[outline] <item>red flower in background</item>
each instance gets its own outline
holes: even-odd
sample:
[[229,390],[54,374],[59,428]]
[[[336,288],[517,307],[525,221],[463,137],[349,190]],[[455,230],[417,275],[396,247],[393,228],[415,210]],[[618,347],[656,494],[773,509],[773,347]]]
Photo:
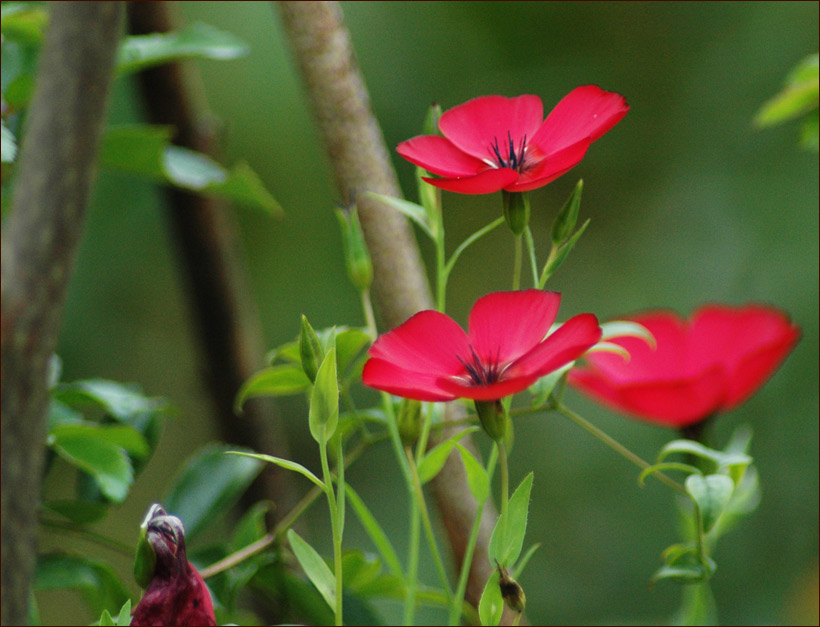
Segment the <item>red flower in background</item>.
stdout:
[[747,400],[773,373],[796,344],[800,331],[785,314],[771,307],[751,304],[741,307],[710,305],[698,309],[688,322],[669,312],[644,313],[631,319],[647,327],[657,339],[656,351],[638,338],[616,338],[608,340],[624,347],[631,354],[629,361],[610,353],[596,353],[586,356],[587,365],[570,371],[569,382],[581,391],[608,406],[662,425],[680,428],[694,424],[720,411],[730,410]]
[[407,398],[425,401],[446,401],[463,398],[485,401],[497,400],[524,390],[540,378],[578,358],[601,338],[601,330],[594,315],[582,314],[571,318],[552,334],[547,334],[556,317],[561,294],[531,289],[524,291],[490,293],[476,302],[469,315],[469,334],[447,315],[434,311],[420,312],[395,329],[379,337],[369,351],[370,358],[364,367],[363,380],[366,385]]
[[446,111],[440,118],[439,127],[443,136],[419,136],[401,143],[397,148],[398,153],[407,160],[443,178],[428,178],[424,180],[442,189],[467,194],[482,194],[505,190],[509,192],[523,192],[538,188],[561,176],[580,162],[592,142],[598,139],[622,119],[629,108],[621,94],[605,91],[594,85],[586,85],[575,89],[562,99],[544,121],[542,100],[536,95],[525,95],[513,98],[498,96],[479,97]]

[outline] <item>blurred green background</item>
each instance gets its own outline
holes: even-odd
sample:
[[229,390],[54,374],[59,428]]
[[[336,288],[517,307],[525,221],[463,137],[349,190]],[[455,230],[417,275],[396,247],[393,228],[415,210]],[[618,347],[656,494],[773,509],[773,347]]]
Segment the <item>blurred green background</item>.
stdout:
[[[717,422],[715,443],[723,445],[736,425],[750,423],[755,433],[752,448],[762,479],[763,501],[757,513],[721,541],[713,585],[723,624],[817,623],[818,559],[818,156],[798,148],[798,123],[757,131],[751,123],[762,103],[779,91],[790,68],[818,49],[817,2],[703,3],[355,2],[341,3],[378,118],[389,147],[417,133],[432,101],[448,108],[482,94],[539,94],[547,111],[575,86],[592,83],[625,95],[632,110],[572,172],[532,195],[535,240],[546,246],[550,222],[579,177],[585,180],[582,216],[593,221],[568,261],[547,287],[563,292],[561,319],[589,310],[604,319],[648,308],[671,308],[685,315],[705,302],[768,302],[787,311],[803,329],[803,339],[783,366],[754,398]],[[176,7],[183,22],[199,20],[232,32],[252,45],[251,55],[231,62],[198,62],[210,107],[221,123],[226,162],[247,159],[287,211],[282,221],[238,207],[243,250],[269,348],[294,338],[303,312],[315,327],[363,323],[355,292],[346,279],[333,202],[339,199],[276,13],[268,2],[185,2]],[[201,377],[203,368],[158,190],[129,176],[101,171],[66,309],[60,347],[65,380],[96,377],[140,383],[148,394],[169,397],[180,410],[127,502],[100,529],[130,543],[148,503],[160,498],[183,457],[215,437],[214,421]],[[536,624],[666,622],[678,607],[680,588],[666,581],[649,590],[648,578],[661,563],[660,550],[677,540],[672,494],[658,484],[639,489],[636,470],[562,417],[549,415],[520,420],[511,471],[515,485],[530,470],[536,471],[527,541],[542,543],[523,576],[530,620]],[[462,323],[477,296],[509,286],[512,240],[501,228],[466,252],[450,280],[449,313]],[[402,555],[406,534],[406,500],[387,445],[359,460],[348,477],[387,529]],[[613,414],[570,392],[570,405],[644,457],[649,459],[676,433]],[[444,193],[449,248],[500,214],[500,194],[470,198]],[[305,403],[299,398],[278,404],[295,459],[315,469],[319,461],[308,433]],[[67,593],[43,596],[43,623],[92,620]],[[114,123],[141,119],[134,85],[120,80],[110,115]],[[307,532],[325,550],[330,531],[322,507],[316,507]],[[412,166],[393,155],[407,198],[416,199]],[[372,550],[364,534],[351,522],[345,545]],[[386,620],[400,620],[395,605],[384,606]],[[114,562],[130,583],[129,561]],[[45,537],[45,548],[60,541]]]

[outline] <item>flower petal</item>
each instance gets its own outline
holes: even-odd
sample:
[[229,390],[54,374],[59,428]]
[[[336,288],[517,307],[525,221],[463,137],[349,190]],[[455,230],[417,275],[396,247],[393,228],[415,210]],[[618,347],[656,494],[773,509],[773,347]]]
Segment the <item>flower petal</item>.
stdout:
[[479,299],[472,308],[469,319],[469,336],[473,347],[484,363],[505,364],[515,360],[531,350],[542,341],[556,318],[561,298],[560,294],[533,289],[523,291],[497,292],[489,294]]
[[363,384],[396,395],[422,401],[446,401],[453,400],[456,396],[441,389],[437,382],[441,377],[436,374],[402,369],[387,361],[381,359],[371,358],[365,364],[362,375]]
[[543,107],[540,97],[533,95],[524,95],[512,98],[494,95],[476,98],[455,107],[443,113],[439,122],[439,126],[444,136],[463,151],[479,159],[497,162],[492,148],[495,144],[504,156],[509,154],[509,142],[512,141],[514,150],[518,150],[525,136],[528,142],[538,130],[543,120]]
[[593,314],[581,314],[570,319],[529,352],[512,364],[502,376],[504,378],[512,378],[533,376],[537,379],[555,370],[580,357],[600,339],[602,332],[597,319]]
[[454,379],[442,378],[437,383],[439,389],[451,394],[453,398],[465,398],[488,401],[500,399],[523,391],[536,382],[539,376],[522,376],[508,379],[486,385],[474,385],[466,382],[462,379]]
[[457,356],[470,356],[469,341],[467,335],[459,325],[449,317],[439,312],[428,310],[416,314],[398,327],[379,337],[368,352],[371,357],[389,362],[402,370],[439,376],[461,375],[464,371],[464,367]]
[[573,144],[587,140],[591,142],[596,140],[617,124],[626,114],[630,108],[621,94],[605,91],[594,85],[587,85],[575,89],[562,99],[552,111],[532,138],[532,144],[537,145],[546,157]]
[[474,176],[459,178],[433,178],[423,177],[425,181],[435,186],[448,191],[467,194],[481,194],[497,192],[503,189],[519,178],[518,173],[512,169],[504,168],[494,169],[490,168]]
[[399,144],[396,149],[399,154],[412,163],[440,176],[451,177],[462,177],[475,175],[488,168],[486,163],[460,150],[447,139],[440,136],[417,136]]
[[[591,142],[587,140],[575,143],[544,158],[528,169],[513,183],[505,188],[506,191],[517,192],[529,191],[543,186],[560,177],[578,164],[586,154]],[[540,158],[534,155],[535,160]]]

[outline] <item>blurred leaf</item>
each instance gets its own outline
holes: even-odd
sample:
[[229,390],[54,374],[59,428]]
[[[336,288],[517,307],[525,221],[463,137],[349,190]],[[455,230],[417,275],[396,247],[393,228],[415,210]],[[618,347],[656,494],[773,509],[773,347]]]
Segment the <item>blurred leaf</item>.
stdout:
[[418,467],[418,473],[420,481],[422,485],[430,481],[441,471],[449,456],[455,446],[456,442],[469,433],[477,431],[479,427],[469,427],[457,433],[451,437],[439,443],[432,449],[427,452]]
[[44,30],[48,20],[48,16],[43,6],[25,2],[4,2],[0,11],[0,30],[5,38],[24,43],[38,45],[42,43]]
[[53,391],[53,397],[75,409],[80,409],[91,406],[100,408],[108,414],[121,421],[132,424],[137,415],[153,412],[164,411],[168,410],[168,403],[164,399],[147,397],[136,386],[102,379],[92,379],[58,384]]
[[126,425],[101,425],[94,423],[87,423],[83,424],[75,424],[57,425],[49,432],[56,437],[58,441],[67,437],[74,437],[85,436],[107,441],[120,447],[130,454],[139,457],[145,457],[150,451],[145,438],[133,427]]
[[324,490],[326,486],[320,479],[304,466],[296,462],[268,455],[236,451],[226,451],[227,453],[255,459],[267,462],[298,473],[303,475]]
[[389,539],[375,518],[358,495],[349,484],[345,483],[346,494],[349,502],[365,530],[393,574],[400,577],[402,576],[402,567],[395,551]]
[[297,394],[308,390],[311,384],[301,367],[297,367],[293,365],[281,365],[266,368],[256,373],[244,383],[237,394],[234,407],[236,413],[241,414],[241,408],[245,401],[251,398],[262,396],[281,396]]
[[803,123],[800,134],[801,144],[804,148],[816,151],[818,151],[818,145],[820,141],[820,123],[817,110],[813,114],[809,114]]
[[264,537],[267,533],[266,516],[272,509],[273,504],[268,501],[262,501],[255,504],[245,512],[239,521],[235,526],[230,541],[230,551],[237,551]]
[[309,413],[309,425],[311,434],[320,446],[325,446],[327,442],[334,434],[338,425],[339,405],[339,392],[337,379],[336,356],[335,346],[327,352],[318,370],[312,392]]
[[506,518],[500,515],[492,534],[489,549],[490,558],[497,561],[500,566],[506,567],[515,563],[521,552],[526,531],[530,496],[533,480],[533,473],[529,472],[510,498]]
[[363,195],[373,198],[386,204],[394,209],[418,225],[431,239],[435,239],[431,225],[428,224],[427,213],[424,207],[412,202],[372,192],[367,192]]
[[331,608],[335,608],[335,577],[325,562],[317,552],[292,529],[287,532],[288,539],[295,556],[308,578],[314,585]]
[[644,326],[636,322],[623,320],[616,320],[599,324],[602,331],[601,341],[622,337],[632,337],[644,340],[651,347],[655,349],[657,345],[654,335]]
[[109,509],[107,504],[101,502],[63,499],[59,500],[46,501],[42,504],[44,508],[61,516],[73,523],[79,525],[86,525],[98,521],[105,517]]
[[725,475],[712,474],[707,476],[691,475],[686,479],[685,484],[686,491],[691,495],[700,508],[704,532],[708,532],[711,529],[731,498],[734,488],[734,484],[731,478]]
[[541,543],[536,543],[531,545],[519,562],[516,564],[515,568],[512,573],[513,577],[517,579],[520,578],[527,564],[536,551],[541,547]]
[[479,603],[479,614],[482,626],[495,626],[499,624],[502,617],[504,604],[499,584],[499,573],[496,569],[488,580],[486,584]]
[[79,592],[92,612],[98,615],[105,609],[120,608],[129,598],[128,592],[111,567],[104,563],[82,557],[63,554],[52,553],[38,556],[36,571],[33,585],[35,590],[71,589]]
[[787,79],[785,88],[781,92],[764,104],[755,119],[755,124],[762,128],[793,119],[818,107],[818,102],[820,98],[820,91],[818,55],[814,54],[802,60],[798,66],[792,71]]
[[125,75],[158,65],[190,58],[204,58],[220,60],[229,60],[248,55],[250,47],[234,35],[203,23],[192,23],[177,31],[128,36],[121,43],[116,64],[118,75]]
[[258,176],[247,164],[240,162],[229,171],[206,155],[170,144],[172,127],[145,125],[128,125],[108,128],[101,144],[100,161],[103,166],[143,176],[152,180],[166,183],[191,191],[220,197],[272,213],[281,213],[281,207],[264,187]]
[[528,389],[532,396],[532,407],[540,407],[545,404],[558,383],[567,372],[575,365],[574,361],[539,379]]
[[47,420],[47,431],[50,432],[58,425],[79,424],[87,423],[82,414],[72,409],[63,403],[53,398],[51,398],[49,405]]
[[689,565],[677,565],[673,566],[665,565],[658,569],[653,575],[649,582],[653,584],[659,580],[670,579],[679,583],[689,584],[701,582],[707,579],[704,569],[699,564],[691,564]]
[[121,608],[119,614],[114,619],[108,610],[103,610],[102,614],[99,620],[91,625],[108,626],[119,627],[131,625],[131,600],[129,598]]
[[694,466],[688,464],[673,462],[668,462],[649,466],[643,469],[639,475],[638,480],[639,484],[644,487],[646,478],[655,473],[670,470],[677,470],[691,474],[703,475],[700,469]]
[[489,498],[490,490],[489,478],[485,469],[478,461],[472,453],[459,443],[454,444],[458,449],[464,466],[468,484],[472,495],[476,500],[478,504],[482,504]]
[[10,163],[15,160],[17,152],[17,147],[15,138],[13,134],[3,121],[0,127],[0,160],[4,163]]
[[244,492],[262,469],[262,464],[257,460],[242,456],[225,454],[229,448],[226,444],[211,444],[201,449],[190,457],[175,478],[163,502],[166,510],[182,519],[186,530],[186,542],[226,512]]
[[346,591],[357,592],[362,588],[365,588],[379,578],[382,568],[381,560],[375,555],[367,555],[361,551],[357,550],[349,550],[344,553],[342,561],[343,582],[343,586]]
[[55,428],[47,439],[47,444],[69,463],[90,474],[105,497],[119,504],[124,500],[133,481],[133,470],[127,454],[121,447],[101,437],[99,433],[74,429],[79,425],[67,425]]

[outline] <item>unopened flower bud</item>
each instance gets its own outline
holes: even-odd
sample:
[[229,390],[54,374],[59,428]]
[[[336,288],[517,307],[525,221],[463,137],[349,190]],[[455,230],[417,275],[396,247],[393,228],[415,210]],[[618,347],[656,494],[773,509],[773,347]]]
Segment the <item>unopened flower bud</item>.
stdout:
[[516,612],[520,613],[524,611],[526,604],[526,596],[523,589],[517,581],[510,576],[507,569],[497,564],[499,575],[499,586],[502,597],[509,608]]
[[576,224],[579,213],[581,198],[583,187],[583,179],[579,180],[570,196],[556,217],[552,226],[551,235],[552,243],[554,247],[558,247],[568,240],[572,234]]
[[512,192],[502,191],[503,210],[505,219],[508,225],[516,237],[520,236],[524,231],[528,225],[530,213],[530,205],[528,196],[526,192]]
[[416,400],[408,399],[404,399],[401,404],[397,418],[398,430],[403,443],[407,446],[414,444],[419,436],[421,428],[421,402]]
[[299,342],[300,355],[302,368],[305,374],[311,382],[315,381],[316,375],[319,367],[324,357],[324,351],[320,341],[315,331],[308,321],[305,315],[302,315]]
[[507,423],[508,417],[502,406],[500,401],[480,401],[476,400],[475,405],[477,414],[486,433],[495,441],[501,441],[505,436],[507,432]]
[[355,206],[349,209],[336,210],[342,232],[342,238],[347,269],[349,277],[356,288],[361,291],[370,289],[373,278],[373,267]]

